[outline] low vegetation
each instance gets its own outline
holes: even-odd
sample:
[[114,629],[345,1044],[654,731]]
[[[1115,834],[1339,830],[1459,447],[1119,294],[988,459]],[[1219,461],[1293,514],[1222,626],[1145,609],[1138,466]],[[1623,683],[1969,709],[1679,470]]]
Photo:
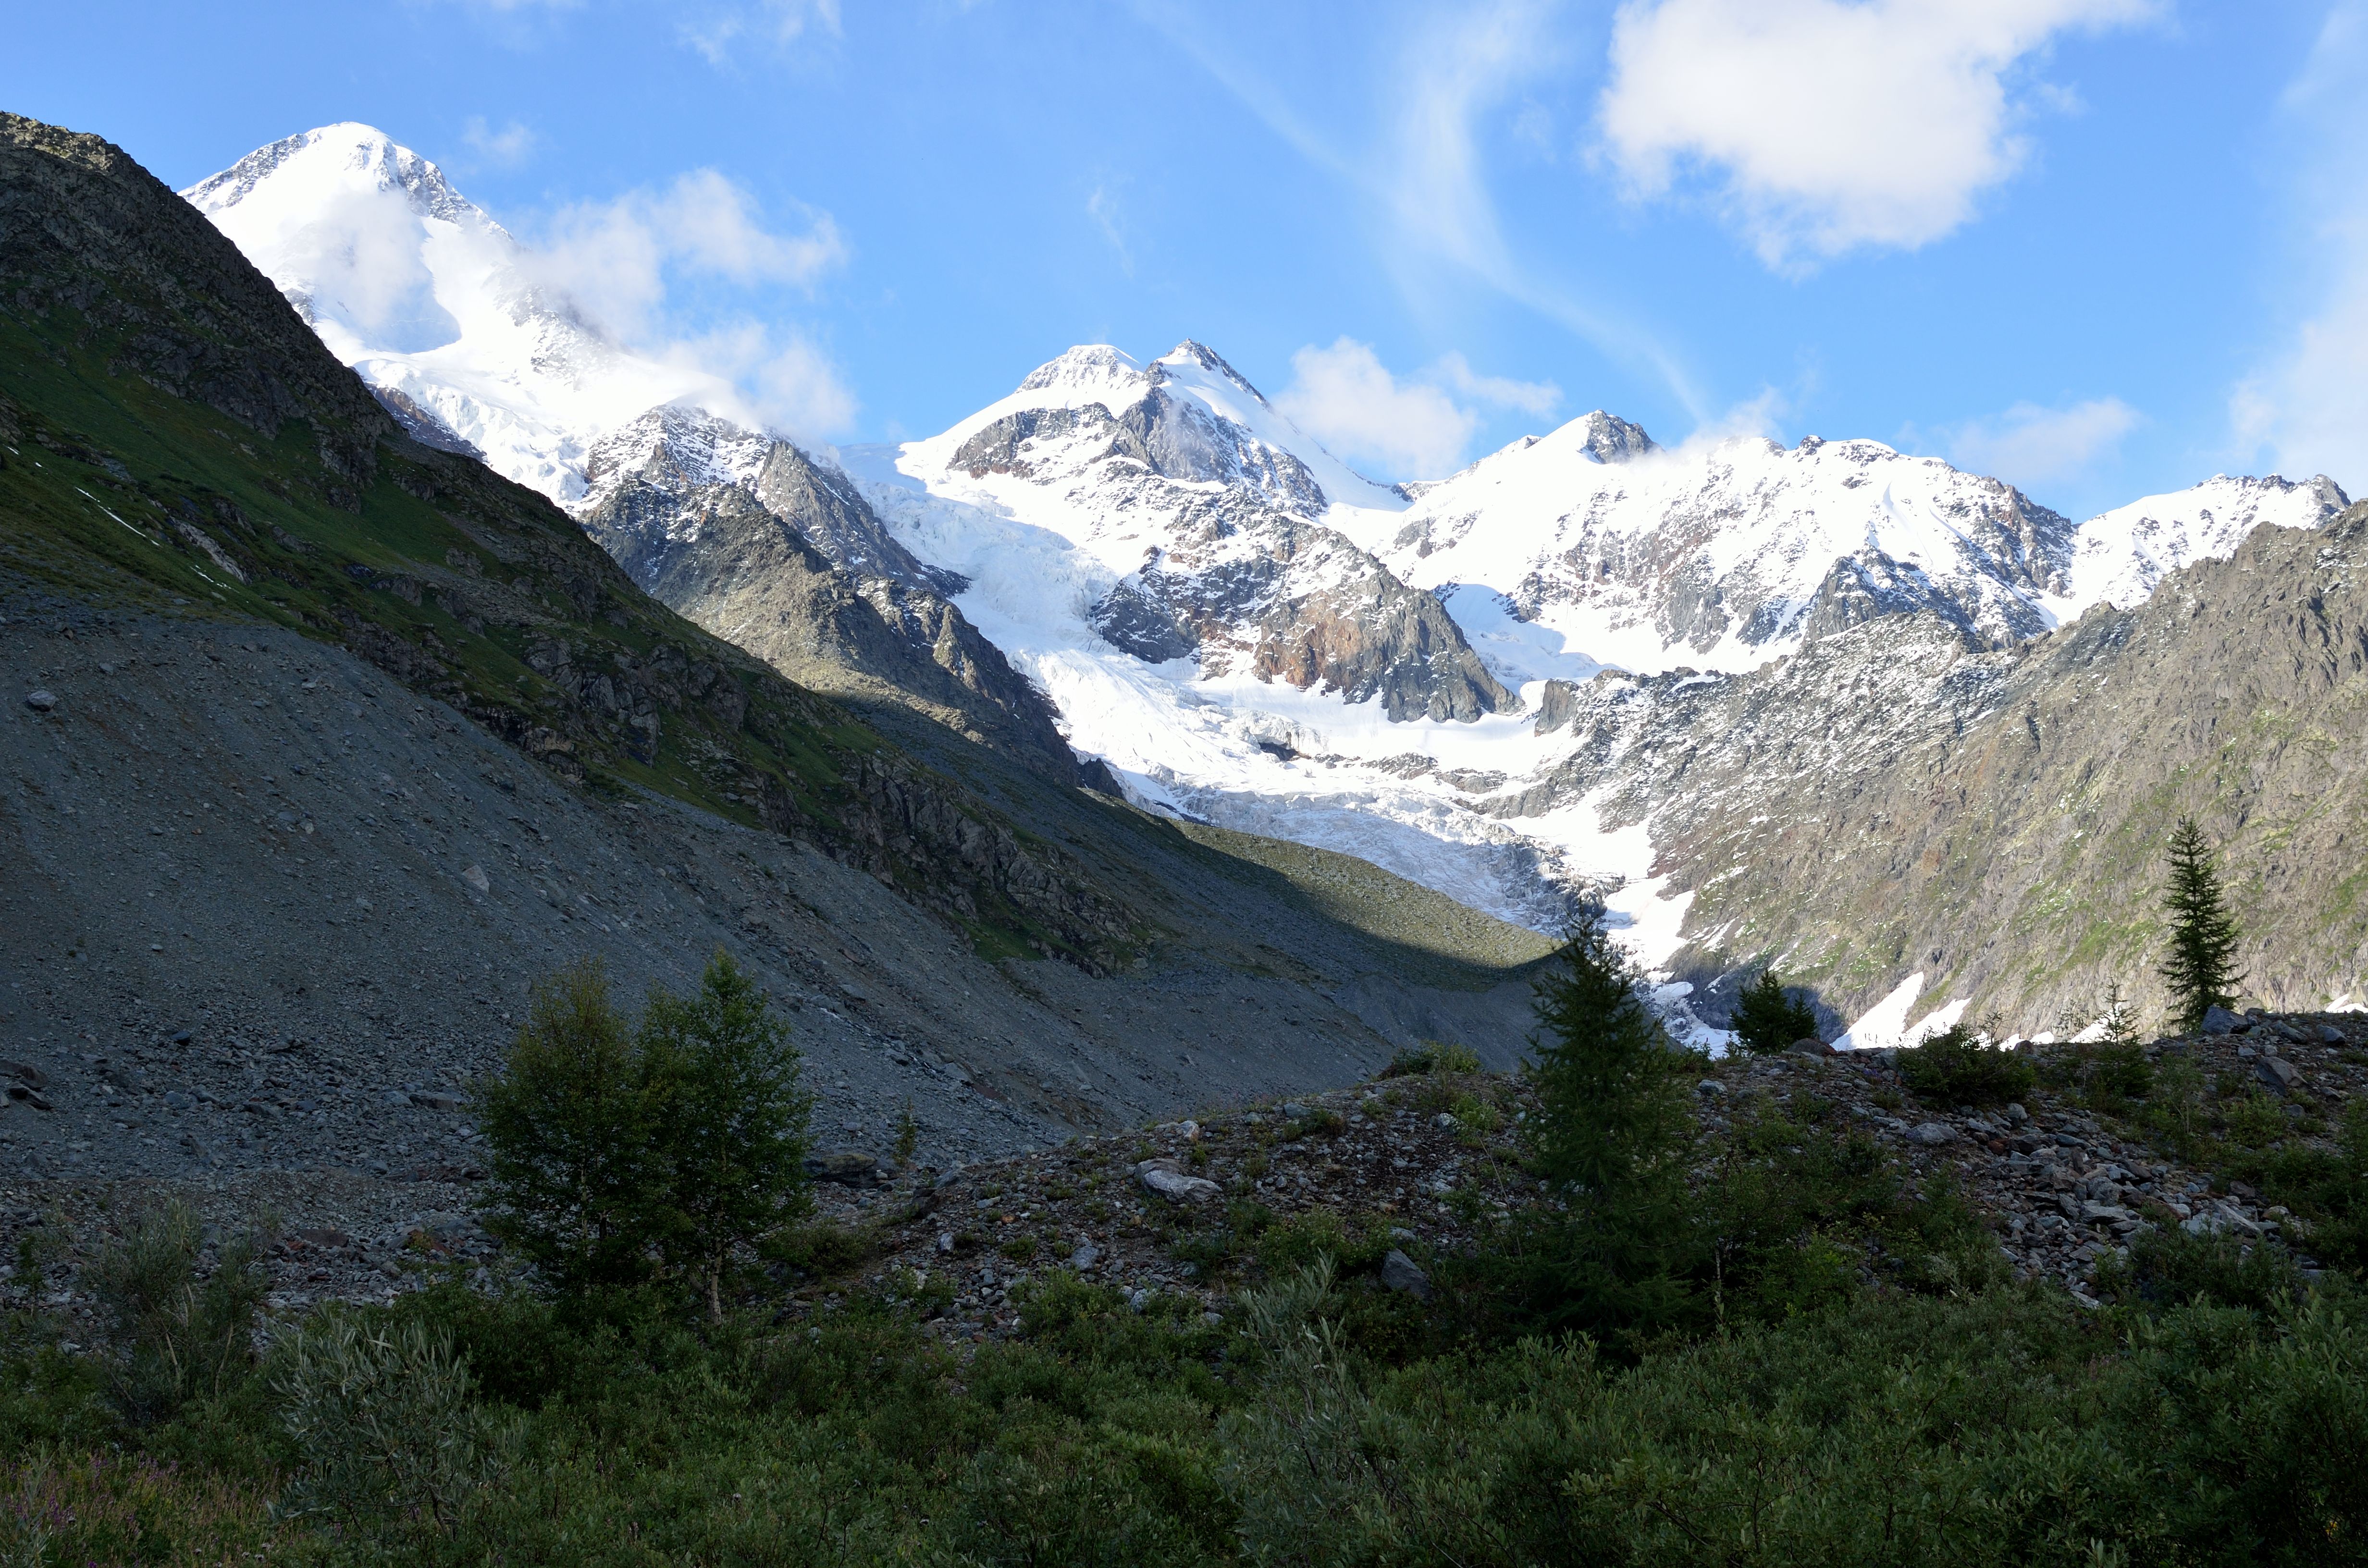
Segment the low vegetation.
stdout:
[[[1319,1210],[1283,1221],[1246,1198],[1175,1229],[1176,1256],[1242,1283],[1227,1312],[1036,1269],[1015,1336],[952,1346],[929,1332],[945,1288],[910,1268],[865,1280],[862,1238],[810,1219],[794,1172],[806,1108],[779,1021],[721,960],[690,998],[658,995],[629,1019],[594,971],[568,971],[543,988],[502,1079],[480,1088],[515,1266],[490,1284],[431,1267],[391,1304],[266,1317],[247,1240],[206,1235],[178,1210],[133,1218],[89,1274],[108,1306],[103,1344],[82,1347],[37,1312],[6,1320],[0,1429],[12,1467],[0,1551],[22,1562],[803,1563],[2337,1562],[2368,1560],[2368,1307],[2353,1285],[2368,1264],[2368,1118],[2351,1121],[2340,1154],[2240,1142],[2241,1119],[2192,1108],[2197,1135],[2313,1204],[2316,1280],[2277,1244],[2156,1232],[2100,1271],[2093,1312],[2055,1288],[2009,1280],[1982,1220],[1945,1184],[1898,1166],[1835,1106],[1738,1100],[1706,1134],[1690,1105],[1702,1067],[1662,1040],[1600,926],[1568,941],[1541,994],[1540,1057],[1520,1094],[1450,1046],[1407,1053],[1389,1090],[1452,1118],[1517,1116],[1531,1202],[1471,1222],[1474,1246],[1425,1259],[1429,1296],[1383,1286],[1393,1234]],[[1937,1092],[1978,1099],[2013,1086],[1997,1053],[1966,1038],[1934,1056]],[[2119,1081],[2107,1058],[2093,1089],[2143,1118],[2177,1085]]]

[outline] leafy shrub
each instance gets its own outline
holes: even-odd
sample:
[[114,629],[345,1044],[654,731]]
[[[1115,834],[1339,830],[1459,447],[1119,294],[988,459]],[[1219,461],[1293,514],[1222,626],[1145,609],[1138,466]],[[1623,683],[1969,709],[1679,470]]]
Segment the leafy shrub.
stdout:
[[92,1268],[90,1283],[108,1318],[114,1392],[121,1409],[136,1423],[168,1417],[192,1398],[221,1398],[252,1364],[251,1339],[256,1318],[270,1287],[260,1260],[261,1238],[249,1233],[226,1240],[212,1269],[200,1278],[201,1223],[187,1204],[173,1199],[140,1213],[123,1235],[102,1249]]
[[2157,1313],[2192,1303],[2272,1312],[2305,1293],[2305,1280],[2289,1252],[2273,1244],[2248,1244],[2228,1234],[2192,1234],[2178,1229],[2157,1229],[2134,1237],[2126,1260],[2112,1254],[2100,1262],[2096,1281],[2100,1299]]
[[1909,1089],[1927,1105],[1990,1107],[2018,1101],[2030,1094],[2037,1079],[2033,1067],[2016,1053],[1986,1041],[1962,1022],[1926,1039],[1920,1045],[1901,1051],[1896,1062],[1900,1076]]
[[1763,970],[1739,995],[1731,1018],[1738,1048],[1748,1054],[1773,1054],[1784,1051],[1799,1040],[1817,1037],[1817,1019],[1814,1006],[1782,985],[1772,968]]
[[284,1426],[306,1458],[290,1492],[295,1507],[358,1523],[409,1521],[449,1530],[471,1492],[495,1469],[499,1435],[491,1416],[472,1403],[470,1375],[452,1349],[450,1337],[415,1319],[369,1326],[352,1311],[324,1309],[280,1344],[275,1387],[285,1402]]
[[869,1230],[825,1220],[817,1220],[779,1228],[758,1242],[757,1252],[767,1262],[780,1265],[809,1278],[831,1279],[851,1273],[877,1254],[880,1239]]

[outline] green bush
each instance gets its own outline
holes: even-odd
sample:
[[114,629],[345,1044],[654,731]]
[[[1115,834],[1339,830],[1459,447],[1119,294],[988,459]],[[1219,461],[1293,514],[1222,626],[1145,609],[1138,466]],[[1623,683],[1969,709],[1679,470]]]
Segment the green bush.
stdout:
[[1424,1040],[1415,1046],[1400,1049],[1383,1071],[1383,1077],[1431,1074],[1470,1074],[1481,1072],[1483,1067],[1476,1052],[1463,1044]]
[[200,1276],[201,1226],[194,1211],[178,1199],[168,1199],[138,1214],[120,1238],[105,1245],[92,1267],[89,1283],[106,1315],[112,1355],[111,1380],[119,1404],[130,1419],[142,1424],[171,1416],[193,1398],[223,1398],[252,1367],[251,1335],[270,1284],[261,1263],[262,1239],[250,1232],[225,1240],[212,1268]]
[[414,1523],[449,1531],[470,1495],[496,1468],[500,1434],[493,1417],[472,1401],[469,1373],[454,1354],[450,1338],[416,1320],[368,1324],[351,1312],[330,1308],[319,1312],[279,1346],[274,1386],[285,1403],[284,1424],[305,1460],[289,1500],[299,1512],[319,1512],[350,1524]]
[[2035,1069],[2019,1054],[1984,1041],[1970,1027],[1959,1023],[1899,1053],[1896,1065],[1903,1082],[1918,1098],[1934,1107],[1993,1107],[2019,1101],[2030,1094],[2036,1081]]
[[1773,969],[1764,969],[1738,996],[1731,1019],[1737,1048],[1749,1055],[1782,1053],[1799,1040],[1817,1038],[1817,1019],[1814,1006],[1783,986]]

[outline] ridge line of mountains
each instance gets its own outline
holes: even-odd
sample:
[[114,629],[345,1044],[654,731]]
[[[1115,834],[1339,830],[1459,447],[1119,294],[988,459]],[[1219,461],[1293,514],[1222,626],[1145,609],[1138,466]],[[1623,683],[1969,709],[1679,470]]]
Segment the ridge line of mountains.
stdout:
[[[2110,983],[2152,1004],[2151,846],[2177,814],[2199,814],[2228,845],[2258,999],[2281,1007],[2350,1004],[2368,937],[2337,873],[2352,804],[2349,567],[2361,513],[2331,479],[2218,478],[2076,524],[2005,484],[1867,441],[1734,439],[1672,449],[1601,410],[1488,455],[1444,481],[1379,484],[1338,461],[1202,344],[1144,363],[1105,345],[1069,349],[941,435],[895,447],[806,447],[766,430],[726,387],[634,356],[539,276],[529,253],[418,155],[351,124],[287,138],[182,194],[254,261],[414,449],[540,490],[646,595],[854,718],[920,766],[978,781],[1025,851],[1045,800],[1118,799],[1202,842],[1334,851],[1431,892],[1430,919],[1547,934],[1598,900],[1658,983],[1656,1001],[1674,1033],[1716,1044],[1732,994],[1766,962],[1815,990],[1826,1033],[1879,1045],[1970,1013],[2018,1034],[2081,1028]],[[1105,971],[1132,954],[1127,901],[1053,875],[1039,889],[1066,912],[1022,942]],[[369,256],[375,294],[337,268],[357,255],[352,213],[370,200],[395,252]],[[466,606],[470,585],[429,569],[405,590]],[[918,878],[960,833],[916,850]],[[1518,1025],[1486,1048],[1518,1051]]]

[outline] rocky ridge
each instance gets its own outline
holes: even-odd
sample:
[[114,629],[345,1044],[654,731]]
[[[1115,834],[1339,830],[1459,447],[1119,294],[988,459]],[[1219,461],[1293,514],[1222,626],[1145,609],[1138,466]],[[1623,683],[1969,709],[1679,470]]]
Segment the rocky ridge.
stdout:
[[967,585],[955,574],[925,566],[890,535],[844,474],[817,465],[796,447],[694,410],[670,407],[653,411],[595,446],[588,460],[589,492],[573,510],[585,529],[652,597],[810,688],[870,709],[907,707],[970,739],[1002,750],[1064,784],[1081,778],[1049,702],[974,629],[947,596]]
[[2355,506],[2319,529],[2255,528],[2227,559],[2187,566],[2135,609],[2097,607],[2070,627],[1997,651],[1937,618],[1887,618],[1813,643],[1788,661],[1744,675],[1603,676],[1556,693],[1544,716],[1572,738],[1571,754],[1542,780],[1508,786],[1476,809],[1535,816],[1588,798],[1609,824],[1646,823],[1674,888],[1693,891],[1679,971],[1723,992],[1760,955],[1818,990],[1839,1026],[1909,980],[1920,1008],[1966,997],[2013,1030],[2039,1033],[2066,1011],[2091,1018],[2109,982],[2153,1010],[2160,843],[2179,815],[2194,814],[2220,844],[2245,939],[2241,961],[2264,1004],[2297,1009],[2359,994],[2368,931],[2342,888],[2364,790],[2349,743],[2368,721],[2368,628],[2358,587],[2368,563],[2368,506]]

